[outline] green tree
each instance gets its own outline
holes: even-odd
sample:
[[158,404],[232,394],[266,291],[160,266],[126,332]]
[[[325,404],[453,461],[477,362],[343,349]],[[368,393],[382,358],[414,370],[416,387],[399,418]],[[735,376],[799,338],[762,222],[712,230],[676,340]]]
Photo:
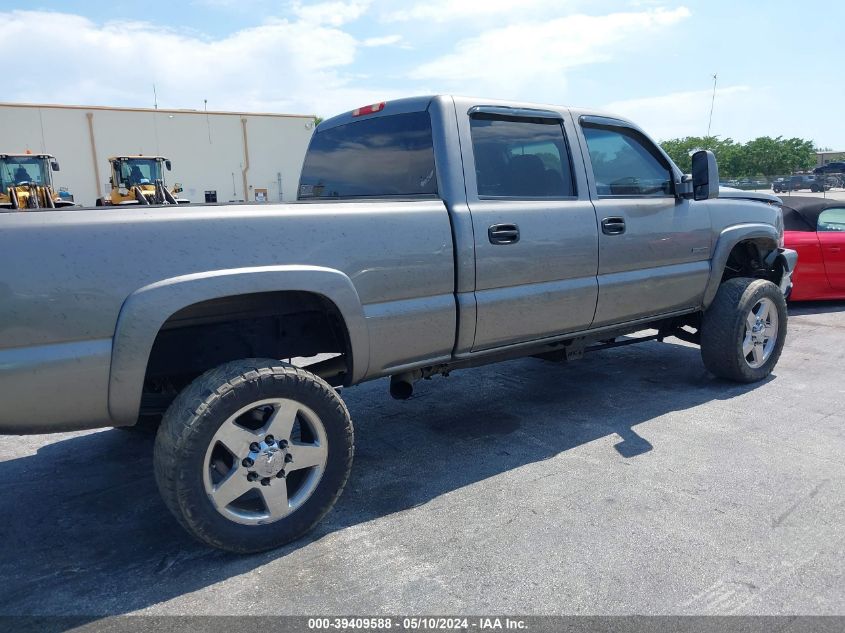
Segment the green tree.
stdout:
[[719,164],[720,176],[724,178],[735,178],[757,176],[773,176],[811,168],[816,160],[814,145],[812,141],[796,138],[785,139],[781,137],[774,138],[766,136],[757,138],[744,143],[738,143],[729,138],[723,139],[716,137],[686,137],[664,141],[661,145],[681,170],[687,173],[691,170],[691,155],[695,150],[704,149],[713,151]]
[[816,165],[816,153],[813,142],[798,138],[786,139],[785,144],[788,150],[791,167],[792,171],[803,170],[808,170]]
[[710,150],[716,155],[720,169],[720,174],[725,177],[736,177],[743,171],[741,147],[730,138],[723,139],[713,136],[709,137],[687,137],[665,141],[661,145],[666,152],[684,173],[689,173],[691,169],[691,157],[694,152],[700,150]]

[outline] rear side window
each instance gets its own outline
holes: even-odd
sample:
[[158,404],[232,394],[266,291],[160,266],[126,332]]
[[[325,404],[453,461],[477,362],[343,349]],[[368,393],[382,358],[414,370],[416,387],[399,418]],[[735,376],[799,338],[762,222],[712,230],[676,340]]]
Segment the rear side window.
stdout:
[[599,196],[673,196],[673,183],[672,172],[653,144],[636,131],[625,128],[583,125],[583,131],[588,148]]
[[551,119],[512,117],[478,112],[471,117],[471,131],[477,183],[478,195],[484,197],[554,198],[575,196],[570,157],[560,121]]
[[432,197],[437,195],[437,188],[430,116],[427,112],[415,112],[360,120],[318,132],[313,137],[305,158],[300,183],[298,199],[374,197]]
[[831,208],[822,212],[818,217],[817,228],[818,231],[845,231],[845,208]]

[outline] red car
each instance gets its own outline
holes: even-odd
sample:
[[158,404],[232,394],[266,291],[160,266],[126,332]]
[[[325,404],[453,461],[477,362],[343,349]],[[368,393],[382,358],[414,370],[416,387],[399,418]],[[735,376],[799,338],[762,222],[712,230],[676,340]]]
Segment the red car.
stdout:
[[792,278],[793,286],[789,299],[793,301],[831,299],[845,299],[845,201],[813,197],[792,196],[784,199],[783,211],[785,234],[785,246],[799,253],[797,266]]

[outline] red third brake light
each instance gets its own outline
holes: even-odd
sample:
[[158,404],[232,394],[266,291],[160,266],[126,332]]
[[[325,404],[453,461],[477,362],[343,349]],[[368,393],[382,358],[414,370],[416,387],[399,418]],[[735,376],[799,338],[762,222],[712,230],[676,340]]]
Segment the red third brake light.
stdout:
[[354,117],[371,114],[379,112],[385,108],[385,102],[381,102],[375,104],[364,106],[353,110],[352,115]]

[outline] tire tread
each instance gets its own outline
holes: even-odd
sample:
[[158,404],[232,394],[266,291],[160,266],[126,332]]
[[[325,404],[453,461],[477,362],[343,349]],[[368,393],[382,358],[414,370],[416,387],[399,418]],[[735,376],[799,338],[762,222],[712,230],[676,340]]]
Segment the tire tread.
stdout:
[[[702,320],[701,337],[701,353],[704,364],[709,371],[718,377],[742,383],[756,382],[769,375],[779,359],[785,338],[787,325],[786,302],[781,292],[772,282],[761,279],[739,277],[724,281],[720,286],[712,303],[705,312]],[[778,340],[770,358],[762,367],[754,369],[747,364],[737,349],[737,339],[739,332],[744,330],[744,323],[747,313],[759,299],[765,296],[774,300],[778,310]]]

